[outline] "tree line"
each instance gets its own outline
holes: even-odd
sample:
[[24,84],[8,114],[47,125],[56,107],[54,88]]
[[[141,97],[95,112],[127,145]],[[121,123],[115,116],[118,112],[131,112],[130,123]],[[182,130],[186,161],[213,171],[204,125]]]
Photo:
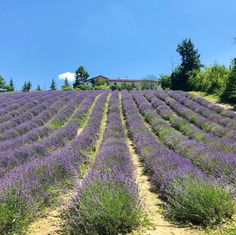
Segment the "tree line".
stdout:
[[[149,75],[145,78],[141,87],[138,87],[134,84],[126,84],[126,83],[119,85],[115,85],[109,86],[108,82],[106,81],[95,80],[91,79],[88,83],[89,74],[87,70],[86,70],[84,66],[79,66],[77,70],[76,68],[75,75],[75,80],[73,84],[71,85],[68,79],[69,78],[65,78],[64,83],[61,87],[61,90],[70,90],[75,89],[88,90],[92,89],[101,90],[106,89],[119,90],[128,89],[126,90],[141,89],[145,90],[150,89],[154,89],[154,85],[149,83],[145,82],[146,78],[148,80],[157,80],[157,78],[153,75]],[[8,86],[2,76],[0,79],[0,88],[4,88],[7,92],[11,92],[15,91],[15,90],[12,78]],[[26,92],[27,92],[31,91],[32,87],[32,85],[31,81],[25,81],[21,91]],[[58,88],[55,79],[52,79],[50,87],[50,90],[57,90]],[[39,84],[35,90],[38,91],[42,91],[42,89]]]
[[211,66],[205,66],[201,64],[200,55],[198,51],[193,43],[191,39],[185,39],[178,45],[176,51],[180,54],[181,58],[181,64],[174,69],[170,75],[160,75],[160,85],[165,89],[169,88],[174,90],[195,91],[199,91],[204,92],[208,94],[215,94],[223,100],[231,102],[236,103],[236,58],[233,59],[230,67],[228,68],[222,65],[216,63]]
[[[211,66],[204,66],[201,62],[199,53],[191,39],[185,39],[180,43],[178,44],[176,50],[181,57],[181,63],[173,70],[171,74],[161,75],[159,81],[159,85],[164,89],[168,89],[190,91],[201,91],[210,94],[216,94],[223,100],[224,100],[236,103],[236,58],[232,60],[232,64],[229,68],[225,66],[216,63]],[[128,89],[126,90],[138,89],[135,85],[127,84],[123,84],[120,86],[114,86],[109,87],[106,81],[92,81],[91,79],[92,86],[87,84],[89,74],[83,66],[79,66],[75,73],[75,80],[71,87],[67,77],[64,81],[64,83],[61,88],[63,90],[80,89],[84,90],[91,89]],[[10,81],[8,85],[2,76],[0,76],[0,90],[11,92],[15,91],[14,83],[12,79]],[[32,83],[29,81],[24,83],[22,90],[24,92],[29,92],[32,88]],[[52,79],[50,90],[57,90],[55,79]],[[35,91],[42,91],[40,85],[38,85]],[[151,89],[144,84],[142,89]]]
[[[81,66],[76,70],[75,75],[75,81],[73,84],[73,86],[71,86],[67,78],[64,81],[64,83],[61,88],[63,90],[67,90],[83,88],[81,87],[86,83],[89,76],[89,75],[84,66]],[[0,75],[0,90],[3,91],[10,92],[14,92],[15,90],[13,79],[11,77],[9,84],[7,84],[4,78]],[[25,81],[24,83],[21,91],[23,92],[27,92],[31,91],[32,87],[32,82],[30,81]],[[50,90],[57,90],[57,87],[55,79],[52,79],[51,85],[50,86]],[[42,89],[40,85],[37,85],[36,89],[34,90],[38,91],[42,91]]]

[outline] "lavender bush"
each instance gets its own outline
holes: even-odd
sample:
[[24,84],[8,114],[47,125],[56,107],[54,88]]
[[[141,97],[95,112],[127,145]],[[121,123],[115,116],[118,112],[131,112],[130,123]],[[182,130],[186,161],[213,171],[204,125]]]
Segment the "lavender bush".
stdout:
[[[99,128],[105,105],[107,93],[104,93],[98,100],[89,123],[82,133],[77,137],[61,151],[55,152],[43,158],[37,158],[28,163],[15,168],[4,176],[0,181],[0,209],[0,222],[1,234],[20,234],[24,231],[27,224],[36,216],[41,209],[48,205],[55,195],[57,193],[66,187],[70,187],[73,182],[70,182],[74,177],[80,175],[80,167],[90,161],[89,156],[85,154],[85,152],[80,149],[87,148],[91,148],[95,144],[97,139],[95,138],[98,134]],[[94,137],[90,142],[92,133]]]
[[119,102],[118,92],[113,92],[110,102],[107,126],[104,137],[102,146],[95,160],[94,164],[82,184],[78,189],[78,193],[71,204],[68,210],[65,211],[63,217],[65,221],[65,232],[72,234],[115,234],[128,232],[140,224],[143,218],[143,214],[138,191],[138,187],[133,174],[133,167],[132,163],[125,140],[125,132],[124,127],[122,124]]
[[141,112],[145,117],[145,118],[162,141],[168,146],[192,161],[195,164],[204,170],[207,174],[211,174],[219,178],[224,178],[229,184],[233,184],[235,188],[235,180],[236,173],[235,169],[236,163],[236,157],[235,153],[223,153],[216,150],[206,145],[202,144],[197,141],[188,138],[177,131],[167,122],[161,118],[153,108],[151,104],[145,100],[143,96],[138,92],[132,92],[133,97],[139,108]]
[[[212,225],[223,221],[227,218],[231,218],[234,213],[234,200],[229,187],[223,186],[221,182],[214,177],[206,175],[200,168],[192,164],[192,162],[181,155],[166,147],[162,142],[157,139],[144,123],[135,104],[132,100],[128,92],[124,91],[122,92],[123,100],[123,108],[129,133],[135,146],[137,152],[141,157],[147,173],[149,174],[155,188],[167,203],[167,209],[168,215],[182,222],[189,222],[206,226]],[[225,198],[224,205],[218,203],[223,196]],[[184,203],[188,200],[191,204]],[[144,110],[144,103],[142,107]],[[176,214],[173,213],[174,210]]]
[[181,92],[181,94],[186,96],[187,97],[203,106],[216,112],[223,116],[234,119],[236,118],[236,114],[235,112],[231,110],[227,110],[222,107],[211,102],[201,97],[198,97],[190,93],[185,92]]
[[[224,138],[221,138],[212,134],[206,132],[196,126],[192,124],[187,120],[181,117],[182,116],[177,116],[175,112],[163,101],[159,99],[154,95],[152,91],[147,91],[144,95],[149,101],[163,119],[168,120],[174,128],[178,130],[182,133],[190,138],[194,138],[212,147],[216,148],[220,151],[227,152],[236,152],[236,143],[232,140]],[[178,109],[180,108],[174,109],[177,110],[177,113],[183,113]],[[184,109],[180,107],[181,111],[182,110]]]

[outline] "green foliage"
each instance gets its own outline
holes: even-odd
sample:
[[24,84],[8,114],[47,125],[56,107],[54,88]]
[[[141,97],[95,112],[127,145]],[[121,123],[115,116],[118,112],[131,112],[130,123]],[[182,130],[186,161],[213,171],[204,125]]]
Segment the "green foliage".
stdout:
[[69,83],[68,79],[66,78],[62,87],[62,90],[72,90],[72,88]]
[[212,226],[219,223],[223,222],[227,219],[231,218],[235,211],[234,199],[230,192],[226,189],[222,187],[216,185],[209,182],[205,182],[188,177],[184,181],[176,179],[172,184],[172,188],[167,195],[167,199],[170,205],[168,209],[168,215],[173,218],[185,223],[190,223],[197,224],[205,226]]
[[98,234],[110,235],[129,232],[131,229],[136,227],[142,223],[144,216],[140,203],[134,194],[130,194],[125,186],[120,182],[111,182],[101,183],[98,179],[81,190],[78,198],[74,199],[73,205],[63,213],[63,218],[65,222],[65,231],[69,234],[89,234],[93,235]]
[[0,88],[6,88],[6,82],[4,78],[0,75]]
[[50,89],[52,90],[56,90],[57,88],[56,89],[56,84],[54,79],[53,78],[51,84]]
[[109,85],[106,84],[102,85],[94,86],[94,90],[109,90],[110,89]]
[[91,82],[93,86],[97,86],[108,85],[108,81],[104,79],[95,79],[97,80],[92,79]]
[[149,83],[150,82],[144,81],[142,81],[141,84],[141,88],[142,90],[146,90],[151,89],[151,87]]
[[123,84],[119,85],[115,84],[110,86],[110,89],[113,90],[120,90],[118,91],[125,90],[135,90],[139,88],[133,83],[134,84],[121,83]]
[[168,75],[160,75],[159,84],[163,89],[170,88],[171,86],[171,77]]
[[40,86],[39,84],[36,89],[38,91],[42,91],[41,87]]
[[7,200],[4,201],[4,203],[0,203],[0,234],[20,234],[19,231],[25,231],[28,223],[32,218],[32,214],[29,210],[29,206],[27,206],[27,202],[19,195],[16,195],[13,189],[8,192]]
[[177,52],[180,54],[181,58],[181,65],[180,65],[172,72],[171,77],[171,88],[175,90],[189,90],[188,82],[189,78],[189,73],[194,70],[200,70],[201,67],[200,56],[191,39],[184,39],[177,47]]
[[122,83],[121,86],[121,90],[133,90],[137,88],[135,84],[133,82],[132,84]]
[[209,94],[214,94],[221,95],[225,88],[229,73],[229,69],[228,69],[224,66],[216,64],[213,65],[205,68],[201,71],[196,70],[192,71],[189,75],[189,79],[188,83],[191,90],[207,92],[205,93]]
[[8,86],[7,87],[7,91],[9,92],[13,92],[15,90],[14,85],[12,77],[11,79]]
[[76,88],[76,89],[83,90],[93,90],[93,86],[88,84],[80,84],[82,85],[78,85]]
[[22,91],[25,92],[29,92],[32,87],[32,83],[29,81],[24,83]]
[[78,88],[78,87],[86,82],[89,76],[88,72],[87,72],[83,66],[81,66],[76,70],[75,75],[75,81],[73,85],[73,88]]
[[233,65],[234,65],[231,71],[230,72],[226,85],[225,89],[221,97],[224,100],[230,101],[231,102],[236,103],[236,64],[234,61]]

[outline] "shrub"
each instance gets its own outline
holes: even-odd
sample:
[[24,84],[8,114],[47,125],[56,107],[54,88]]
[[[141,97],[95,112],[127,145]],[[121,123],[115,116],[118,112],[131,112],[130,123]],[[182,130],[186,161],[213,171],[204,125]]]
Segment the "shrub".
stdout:
[[106,84],[102,84],[104,85],[98,85],[94,86],[94,90],[108,90],[111,88]]
[[78,195],[74,200],[70,208],[64,212],[63,217],[65,220],[65,230],[70,234],[107,234],[111,235],[129,231],[140,224],[143,216],[141,211],[141,207],[139,203],[137,203],[137,195],[127,190],[127,184],[126,186],[120,181],[100,182],[102,181],[95,180],[80,191]]
[[32,218],[31,214],[27,205],[27,203],[24,198],[23,199],[20,195],[16,195],[14,190],[9,190],[6,197],[4,197],[8,199],[3,202],[5,203],[0,203],[0,234],[16,234],[20,231],[24,231],[28,223]]
[[190,77],[188,83],[189,85],[192,90],[205,92],[208,94],[214,94],[221,95],[225,88],[227,80],[229,73],[229,69],[228,69],[224,66],[219,65],[217,64],[212,65],[214,66],[210,66],[205,68],[201,71],[199,71],[195,70],[190,73],[189,74]]
[[172,87],[171,86],[171,79],[169,75],[161,75],[159,81],[160,86],[164,89]]
[[168,215],[173,218],[183,222],[189,222],[194,224],[198,224],[206,226],[212,226],[219,223],[224,221],[229,218],[231,218],[234,213],[235,209],[234,200],[232,194],[226,189],[218,185],[214,184],[210,182],[203,182],[189,177],[184,180],[185,181],[177,179],[173,181],[167,194],[167,199],[169,203]]
[[222,99],[232,102],[236,103],[236,64],[235,64],[232,70],[229,75],[225,90],[224,91],[221,97]]
[[80,84],[82,85],[78,85],[76,88],[80,90],[93,90],[93,86],[88,84]]

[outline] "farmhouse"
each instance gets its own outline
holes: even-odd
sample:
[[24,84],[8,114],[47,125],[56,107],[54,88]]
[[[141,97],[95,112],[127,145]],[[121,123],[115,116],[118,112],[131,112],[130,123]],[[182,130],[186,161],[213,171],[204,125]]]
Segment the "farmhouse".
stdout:
[[158,86],[158,81],[152,80],[148,80],[132,79],[128,79],[116,78],[118,79],[110,78],[106,77],[102,75],[97,76],[89,79],[87,80],[92,83],[92,84],[96,82],[108,82],[106,83],[110,86],[115,85],[121,85],[123,84],[132,85],[140,88],[144,86],[146,87],[153,88]]

